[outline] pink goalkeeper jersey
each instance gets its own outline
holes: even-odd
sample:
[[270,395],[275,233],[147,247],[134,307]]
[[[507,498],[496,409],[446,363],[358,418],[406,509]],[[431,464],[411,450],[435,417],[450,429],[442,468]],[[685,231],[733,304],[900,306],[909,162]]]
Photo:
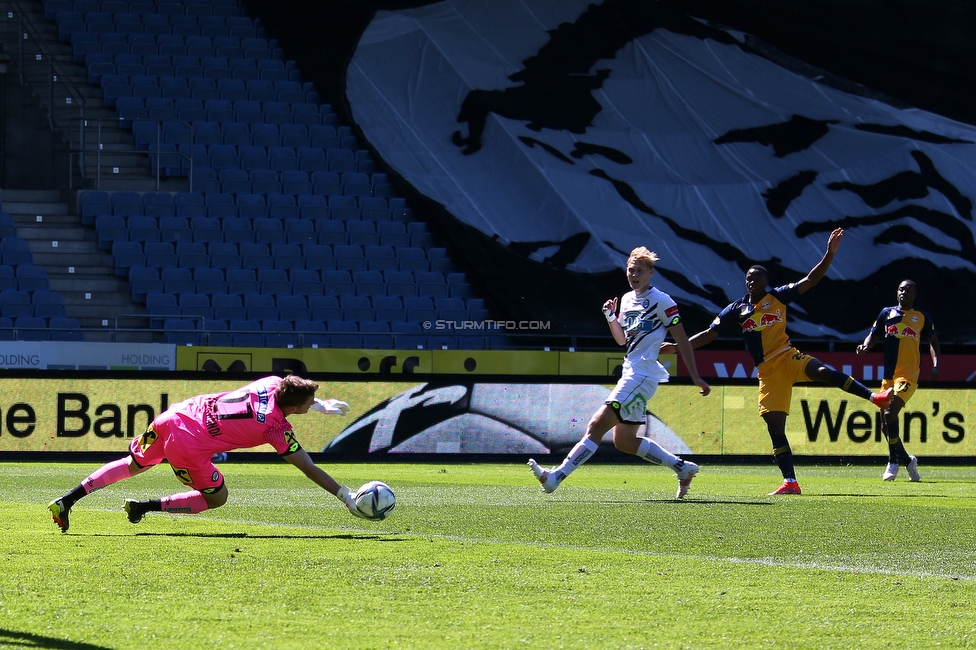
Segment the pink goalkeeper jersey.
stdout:
[[210,455],[217,452],[254,447],[268,443],[282,456],[301,449],[292,433],[292,427],[276,403],[276,389],[281,379],[270,375],[231,392],[197,396],[173,405],[159,420],[167,420],[170,415],[178,422],[179,432],[156,432],[162,435],[170,434],[184,455]]

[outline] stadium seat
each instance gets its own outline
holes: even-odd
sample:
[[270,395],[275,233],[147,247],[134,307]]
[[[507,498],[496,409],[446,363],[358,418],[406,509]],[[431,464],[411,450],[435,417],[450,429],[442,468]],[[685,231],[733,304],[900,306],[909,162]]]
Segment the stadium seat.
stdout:
[[51,317],[48,322],[51,340],[56,341],[83,341],[83,336],[80,321],[74,317]]
[[47,341],[52,339],[48,328],[48,323],[46,319],[29,315],[22,315],[13,318],[13,325],[17,332],[17,336],[18,340],[29,341]]
[[134,266],[145,266],[145,257],[143,251],[143,245],[139,242],[133,242],[121,240],[112,241],[111,248],[115,274],[121,276],[127,276],[129,269]]
[[266,347],[296,347],[298,344],[298,337],[294,332],[294,326],[292,321],[281,319],[266,319],[263,323],[263,327]]
[[228,322],[228,324],[235,319],[243,319],[245,316],[245,311],[240,294],[214,294],[211,298],[214,319]]
[[393,322],[391,325],[391,330],[394,336],[394,344],[396,349],[424,349],[426,342],[421,324],[414,322]]
[[393,337],[388,324],[384,322],[363,322],[360,327],[362,334],[362,344],[364,349],[394,349]]
[[230,293],[242,295],[250,293],[258,293],[260,290],[260,286],[257,280],[254,268],[226,268],[226,276],[228,283],[228,289]]
[[265,343],[264,335],[261,332],[261,325],[259,322],[245,319],[235,319],[230,321],[229,328],[234,347],[264,347]]
[[311,295],[318,295],[322,294],[324,288],[318,271],[314,269],[306,269],[297,268],[289,270],[293,294],[302,296]]
[[227,292],[227,284],[224,278],[223,270],[219,268],[197,267],[192,270],[193,274],[193,278],[196,283],[196,292],[199,294],[218,294]]

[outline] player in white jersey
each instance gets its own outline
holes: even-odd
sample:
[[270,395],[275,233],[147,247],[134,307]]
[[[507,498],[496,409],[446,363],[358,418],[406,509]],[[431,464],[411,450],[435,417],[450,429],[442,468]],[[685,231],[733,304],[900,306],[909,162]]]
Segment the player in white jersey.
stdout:
[[648,437],[637,436],[640,426],[648,420],[647,406],[660,384],[669,380],[669,373],[658,361],[659,350],[668,332],[673,337],[691,377],[703,396],[709,394],[711,388],[698,374],[693,352],[683,328],[676,304],[669,295],[652,287],[650,283],[658,256],[644,247],[638,247],[632,251],[628,259],[626,274],[632,290],[621,297],[618,317],[616,298],[608,299],[602,309],[617,344],[627,347],[621,377],[604,404],[591,417],[584,435],[560,465],[550,469],[542,468],[532,458],[527,463],[545,492],[553,492],[569,474],[593,456],[605,434],[613,428],[613,442],[617,449],[640,457],[654,464],[662,464],[675,470],[679,483],[676,498],[684,497],[699,469],[696,464],[679,458]]

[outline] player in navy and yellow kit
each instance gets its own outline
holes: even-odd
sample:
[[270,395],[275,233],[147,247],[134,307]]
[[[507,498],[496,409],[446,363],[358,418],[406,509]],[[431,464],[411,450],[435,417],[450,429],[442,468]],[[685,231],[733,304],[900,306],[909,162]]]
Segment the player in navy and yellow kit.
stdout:
[[890,405],[884,410],[883,428],[889,449],[888,463],[882,478],[886,481],[895,480],[901,463],[906,465],[910,480],[916,482],[920,480],[917,457],[909,455],[900,439],[899,422],[898,416],[917,388],[920,371],[920,344],[922,340],[928,341],[932,364],[930,379],[938,379],[940,347],[934,324],[927,314],[913,308],[918,288],[912,280],[903,280],[896,291],[897,305],[883,308],[862,344],[855,349],[859,355],[872,348],[878,339],[882,339],[884,358],[884,370],[881,386],[882,390],[893,388],[894,392]]
[[759,386],[759,412],[766,424],[772,443],[774,456],[785,481],[772,495],[801,493],[796,477],[790,444],[786,436],[786,422],[790,406],[793,385],[798,382],[813,381],[832,385],[870,401],[881,408],[887,407],[891,397],[891,390],[876,394],[850,376],[827,367],[818,360],[797,350],[792,345],[786,332],[788,305],[800,295],[812,288],[822,279],[830,265],[843,237],[843,230],[838,228],[830,234],[825,255],[801,281],[769,289],[768,273],[764,267],[756,265],[749,268],[746,274],[747,295],[727,306],[715,319],[709,328],[689,338],[693,348],[699,348],[713,341],[720,334],[737,334],[743,337],[758,370]]

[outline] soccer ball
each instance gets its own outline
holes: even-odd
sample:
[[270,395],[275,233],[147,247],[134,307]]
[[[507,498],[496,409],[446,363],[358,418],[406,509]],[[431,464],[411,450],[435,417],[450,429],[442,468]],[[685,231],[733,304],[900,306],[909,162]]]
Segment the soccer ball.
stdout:
[[356,493],[354,498],[357,509],[365,518],[373,520],[383,520],[395,508],[395,496],[393,490],[386,484],[380,481],[370,481],[362,486]]

